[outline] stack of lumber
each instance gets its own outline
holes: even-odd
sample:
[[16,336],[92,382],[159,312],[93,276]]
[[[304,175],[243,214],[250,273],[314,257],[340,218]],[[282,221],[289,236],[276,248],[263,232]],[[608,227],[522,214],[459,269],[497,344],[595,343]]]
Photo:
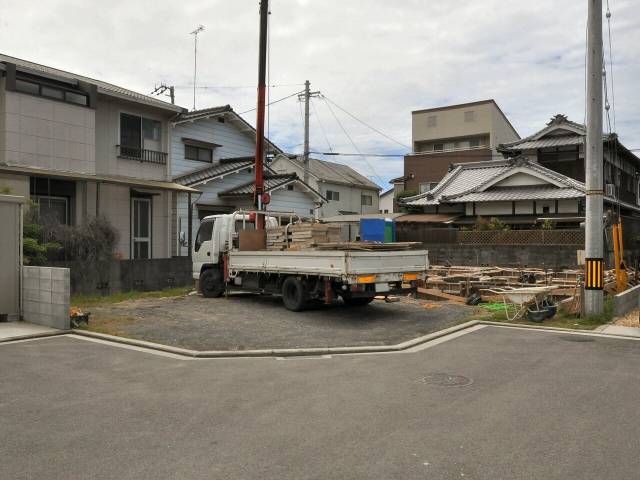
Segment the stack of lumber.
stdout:
[[[552,296],[557,297],[576,297],[580,291],[580,285],[584,271],[571,269],[556,270],[532,268],[510,268],[494,266],[488,267],[456,266],[431,266],[428,272],[428,277],[422,286],[426,298],[432,298],[439,295],[443,299],[451,300],[451,295],[463,299],[474,293],[480,294],[485,301],[499,301],[500,297],[490,292],[497,287],[513,287],[518,288],[534,286],[553,286]],[[615,294],[615,270],[606,270],[605,275],[605,293]],[[637,282],[635,271],[628,269],[629,284],[634,286]]]
[[326,244],[332,242],[340,242],[341,238],[341,226],[333,224],[326,224],[305,222],[289,225],[288,228],[284,226],[268,228],[266,231],[267,239],[267,250],[276,251],[280,251],[288,249],[293,250],[301,250],[313,248],[319,244]]
[[267,250],[274,251],[279,251],[287,249],[287,237],[284,226],[280,226],[278,227],[272,227],[266,229],[266,242]]
[[332,242],[339,242],[341,238],[341,226],[332,224],[310,223],[300,223],[289,226],[290,238],[290,242],[289,249],[294,250],[302,250],[315,247],[317,244]]
[[317,249],[322,250],[350,250],[373,251],[386,251],[409,250],[423,247],[421,242],[401,242],[385,243],[363,242],[334,242],[332,243],[320,243],[316,245]]

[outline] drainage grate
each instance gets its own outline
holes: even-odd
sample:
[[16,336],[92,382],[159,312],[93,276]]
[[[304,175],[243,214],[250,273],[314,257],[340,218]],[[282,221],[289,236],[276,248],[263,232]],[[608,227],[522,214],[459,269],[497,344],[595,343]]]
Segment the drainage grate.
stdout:
[[418,380],[426,384],[447,387],[458,387],[471,385],[474,382],[471,379],[461,375],[453,375],[445,373],[435,373],[426,376]]
[[563,336],[559,338],[562,340],[572,342],[579,342],[577,343],[586,342],[594,342],[595,340],[594,338],[586,336],[580,335],[570,335],[568,336]]

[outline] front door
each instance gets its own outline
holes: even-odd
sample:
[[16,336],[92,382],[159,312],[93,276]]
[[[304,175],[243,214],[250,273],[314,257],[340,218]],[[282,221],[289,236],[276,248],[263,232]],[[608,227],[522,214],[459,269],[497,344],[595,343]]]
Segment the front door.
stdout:
[[151,258],[151,198],[138,198],[134,197],[131,199],[132,205],[132,224],[131,229],[132,237],[131,242],[132,258],[137,259],[142,259]]

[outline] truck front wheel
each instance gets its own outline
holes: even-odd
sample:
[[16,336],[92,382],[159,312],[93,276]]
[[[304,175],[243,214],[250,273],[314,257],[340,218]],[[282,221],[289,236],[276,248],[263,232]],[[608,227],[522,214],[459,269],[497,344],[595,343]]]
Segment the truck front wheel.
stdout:
[[302,281],[295,277],[287,277],[282,284],[282,297],[284,305],[287,309],[295,312],[303,310],[307,303],[307,293],[304,285]]
[[215,268],[210,268],[203,272],[200,277],[200,287],[203,296],[207,298],[215,298],[219,297],[223,294],[225,289],[221,271]]

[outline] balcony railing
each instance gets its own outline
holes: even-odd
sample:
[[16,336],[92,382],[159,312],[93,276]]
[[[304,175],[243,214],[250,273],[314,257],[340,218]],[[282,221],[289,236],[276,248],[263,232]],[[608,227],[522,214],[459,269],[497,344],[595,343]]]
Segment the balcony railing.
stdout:
[[132,147],[127,146],[117,145],[117,157],[144,162],[165,165],[167,162],[167,153],[163,152]]

